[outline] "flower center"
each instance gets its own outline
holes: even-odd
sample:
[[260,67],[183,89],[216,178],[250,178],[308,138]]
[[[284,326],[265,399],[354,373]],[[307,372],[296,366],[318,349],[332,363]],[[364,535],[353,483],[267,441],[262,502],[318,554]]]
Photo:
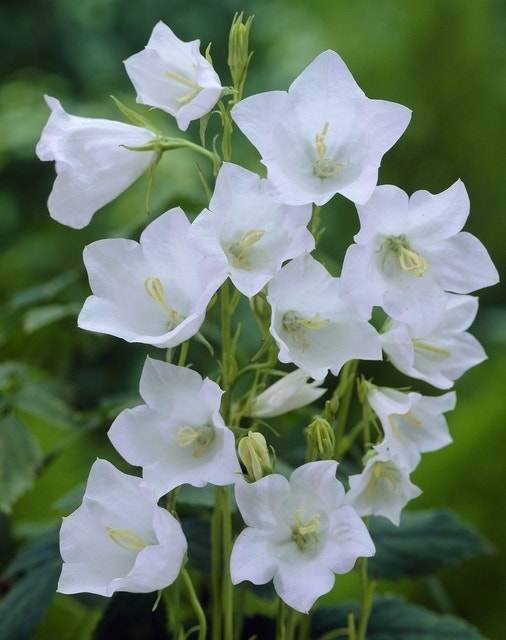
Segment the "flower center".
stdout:
[[[410,409],[407,413],[397,416],[413,425],[418,427],[422,426],[422,423],[413,413]],[[393,435],[398,439],[402,439],[400,433],[399,428],[394,418],[394,415],[389,415],[388,420],[392,430]]]
[[302,509],[297,509],[295,512],[295,523],[292,525],[291,530],[292,534],[291,539],[296,543],[299,550],[304,551],[316,544],[319,540],[317,533],[320,528],[320,514],[314,514],[305,524],[302,519]]
[[386,249],[382,263],[383,268],[389,253],[393,253],[397,258],[402,270],[407,273],[412,272],[418,277],[422,277],[428,268],[428,263],[425,258],[411,248],[405,234],[398,236],[392,236],[386,239],[382,246],[386,244]]
[[179,106],[183,106],[187,104],[193,100],[197,96],[201,89],[199,85],[185,77],[177,73],[167,70],[166,69],[165,75],[172,80],[190,89],[188,93],[176,99]]
[[126,550],[138,552],[148,546],[141,536],[131,529],[118,527],[107,526],[105,527],[111,539],[122,548]]
[[313,164],[313,170],[316,176],[323,178],[327,178],[339,174],[342,169],[345,165],[327,157],[327,147],[325,140],[330,123],[326,122],[321,133],[316,133],[314,147],[316,151],[317,157]]
[[378,461],[373,464],[371,475],[366,491],[367,495],[371,497],[375,489],[378,482],[381,478],[384,478],[390,482],[394,491],[397,490],[398,484],[398,470],[394,465],[388,462]]
[[184,448],[192,446],[194,447],[193,454],[194,457],[200,457],[212,442],[215,436],[215,431],[213,426],[209,425],[205,425],[198,427],[194,427],[186,425],[178,427],[177,432],[176,441],[179,446]]
[[301,315],[296,311],[290,310],[283,315],[282,324],[283,328],[289,333],[292,339],[297,345],[303,349],[309,346],[306,336],[306,329],[313,330],[317,330],[327,328],[330,324],[330,320],[326,318],[321,318],[319,313],[315,313],[313,317],[305,317]]
[[423,350],[443,356],[451,356],[451,352],[448,350],[438,346],[424,342],[418,339],[412,339],[412,344],[415,349]]
[[247,262],[249,249],[254,245],[261,240],[265,233],[265,230],[253,228],[247,231],[241,236],[240,240],[229,244],[226,248],[226,252],[231,260],[233,266],[237,268],[249,269]]
[[182,320],[178,312],[171,308],[165,296],[163,285],[160,279],[156,276],[148,276],[144,282],[145,289],[148,295],[159,304],[167,313],[169,317],[169,330],[171,330],[177,326]]

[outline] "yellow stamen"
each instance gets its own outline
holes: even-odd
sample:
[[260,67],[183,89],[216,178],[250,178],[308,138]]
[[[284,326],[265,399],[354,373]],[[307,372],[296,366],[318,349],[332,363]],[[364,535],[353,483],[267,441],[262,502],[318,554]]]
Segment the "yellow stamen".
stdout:
[[215,429],[210,425],[205,425],[198,427],[194,427],[186,425],[178,427],[176,441],[179,446],[185,448],[190,446],[194,446],[193,457],[200,457],[215,438]]
[[134,551],[140,551],[148,545],[141,536],[131,529],[118,527],[106,526],[105,528],[113,541],[125,550]]
[[401,269],[407,273],[412,272],[418,277],[422,277],[428,269],[428,263],[425,258],[411,248],[405,234],[395,237],[390,237],[385,241],[386,247],[386,251],[383,258],[382,266],[384,266],[386,260],[389,252],[393,252],[397,256]]
[[147,294],[161,306],[166,311],[169,316],[170,321],[169,325],[171,329],[176,326],[181,322],[181,318],[178,313],[178,312],[171,308],[166,299],[162,282],[157,276],[148,276],[143,283]]
[[197,96],[201,89],[201,87],[187,78],[181,75],[171,71],[166,70],[165,75],[169,78],[191,89],[188,93],[181,97],[177,98],[177,101],[181,107],[182,106],[189,103]]
[[329,123],[325,122],[322,132],[316,134],[315,139],[314,147],[318,156],[313,165],[313,170],[316,176],[323,178],[327,178],[339,174],[345,164],[337,162],[331,159],[326,157],[327,151],[327,147],[325,140],[329,127]]
[[415,426],[422,426],[422,422],[416,418],[411,409],[407,413],[400,415],[397,414],[388,416],[388,420],[390,424],[393,434],[396,438],[401,439],[399,428],[396,423],[394,418],[397,417],[409,422]]
[[390,482],[394,491],[397,490],[398,482],[398,471],[395,466],[388,462],[378,461],[373,464],[371,475],[366,491],[368,496],[371,497],[378,481],[382,478],[384,478]]
[[283,315],[282,324],[283,328],[288,332],[295,343],[303,349],[309,346],[309,343],[306,338],[306,329],[314,330],[318,330],[326,328],[330,325],[330,320],[326,318],[321,318],[319,313],[315,313],[313,317],[305,317],[294,311],[288,311]]
[[451,356],[451,352],[448,350],[438,346],[424,342],[418,339],[412,339],[412,343],[414,348],[416,349],[428,351],[439,355],[446,356]]
[[296,543],[298,548],[303,551],[316,544],[319,540],[317,536],[317,533],[320,528],[320,514],[314,514],[305,524],[302,519],[302,509],[297,509],[295,512],[295,524],[291,527],[292,535],[292,540]]
[[265,230],[253,228],[247,231],[243,234],[239,241],[231,243],[226,249],[226,251],[230,257],[234,267],[239,268],[248,269],[247,263],[248,257],[248,250],[254,245],[261,240],[265,233]]

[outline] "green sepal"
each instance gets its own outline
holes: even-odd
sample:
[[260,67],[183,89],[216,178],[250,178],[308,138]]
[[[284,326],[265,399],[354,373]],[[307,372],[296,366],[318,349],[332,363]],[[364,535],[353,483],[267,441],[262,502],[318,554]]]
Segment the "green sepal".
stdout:
[[162,134],[158,128],[148,119],[125,105],[119,100],[115,96],[111,95],[112,100],[114,101],[116,105],[126,118],[135,125],[147,129],[152,132],[158,137],[162,137]]

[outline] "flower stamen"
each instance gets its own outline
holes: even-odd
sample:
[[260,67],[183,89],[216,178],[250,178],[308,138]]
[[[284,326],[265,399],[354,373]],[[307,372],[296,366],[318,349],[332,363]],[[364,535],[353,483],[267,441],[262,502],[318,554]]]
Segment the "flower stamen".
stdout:
[[299,550],[304,551],[316,544],[319,540],[317,533],[320,528],[320,514],[314,514],[305,524],[302,519],[302,509],[297,509],[295,512],[295,524],[291,526],[292,540],[296,543]]
[[105,528],[112,540],[122,548],[126,550],[138,552],[148,546],[141,536],[131,529],[119,527],[106,526]]
[[431,352],[439,355],[446,356],[451,356],[451,352],[448,350],[438,346],[426,343],[421,340],[417,339],[412,339],[412,343],[414,348],[423,350]]
[[194,446],[193,455],[195,457],[200,457],[212,442],[215,436],[215,429],[210,425],[205,425],[198,427],[194,427],[187,425],[178,427],[177,432],[176,441],[179,446],[184,448]]
[[185,86],[190,88],[190,91],[186,94],[176,99],[177,103],[181,106],[187,104],[193,100],[197,96],[201,89],[201,87],[187,78],[177,73],[167,70],[166,69],[165,75],[172,80]]
[[265,233],[265,230],[253,228],[247,231],[242,235],[239,241],[234,242],[227,246],[226,251],[229,256],[234,267],[239,268],[248,269],[247,263],[248,257],[248,250],[254,245],[261,240]]
[[316,134],[314,146],[318,157],[313,164],[313,170],[316,176],[323,178],[327,178],[339,174],[345,164],[337,162],[327,157],[326,158],[327,148],[325,141],[329,126],[329,122],[325,122],[322,132]]
[[372,468],[371,475],[366,491],[368,496],[371,497],[378,482],[381,478],[384,478],[390,482],[394,491],[397,490],[398,484],[398,471],[396,467],[389,463],[379,461],[374,463]]
[[425,258],[411,248],[405,235],[404,234],[394,237],[390,237],[385,241],[386,247],[386,251],[383,258],[382,267],[384,267],[389,252],[392,252],[396,255],[402,270],[407,273],[412,272],[418,277],[422,277],[428,269],[428,263]]
[[317,330],[327,328],[330,324],[330,320],[326,318],[321,318],[319,312],[315,313],[313,317],[304,317],[295,311],[291,310],[283,314],[282,323],[283,328],[288,332],[295,343],[303,349],[309,346],[306,336],[306,329]]
[[169,328],[172,329],[180,323],[182,319],[177,311],[171,308],[166,299],[162,282],[157,276],[148,276],[143,283],[147,294],[160,305],[166,311],[169,316]]

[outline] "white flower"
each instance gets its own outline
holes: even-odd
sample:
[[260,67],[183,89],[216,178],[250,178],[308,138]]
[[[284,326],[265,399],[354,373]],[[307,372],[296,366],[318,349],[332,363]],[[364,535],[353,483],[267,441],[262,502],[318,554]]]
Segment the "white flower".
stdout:
[[285,265],[269,283],[267,299],[272,306],[272,317],[270,330],[279,348],[279,360],[285,363],[292,362],[316,380],[322,380],[329,370],[336,376],[344,364],[351,359],[382,359],[379,337],[376,331],[367,321],[371,310],[342,300],[338,296],[338,278],[334,278],[322,265],[308,254],[297,258]]
[[362,203],[368,200],[377,182],[378,170],[383,154],[395,143],[407,126],[411,112],[403,106],[385,101],[368,99],[358,86],[344,63],[337,53],[329,50],[319,55],[299,76],[291,85],[288,92],[274,91],[254,95],[239,102],[232,110],[232,117],[243,132],[259,151],[268,171],[268,177],[278,189],[279,200],[291,204],[302,204],[310,202],[323,205],[337,192],[355,202]]
[[410,481],[408,469],[396,455],[392,455],[387,451],[381,451],[373,450],[368,458],[362,473],[349,476],[348,480],[350,488],[346,495],[345,502],[353,507],[361,516],[376,515],[386,517],[395,525],[399,524],[401,511],[408,502],[422,494],[421,490]]
[[63,520],[60,535],[60,550],[64,562],[58,586],[58,592],[69,594],[85,592],[108,596],[117,591],[147,593],[162,589],[171,584],[179,574],[187,548],[187,543],[180,525],[170,513],[157,505],[157,499],[151,490],[143,485],[140,479],[122,473],[106,460],[97,460],[92,466],[82,504],[76,511]]
[[140,393],[146,404],[122,411],[109,429],[109,438],[120,454],[131,464],[142,467],[144,480],[155,492],[158,498],[184,482],[200,488],[207,483],[222,485],[234,483],[241,472],[235,449],[234,435],[224,424],[219,412],[222,391],[217,384],[207,378],[203,380],[198,373],[190,369],[147,358],[140,381]]
[[326,389],[320,387],[321,381],[316,381],[308,382],[309,377],[303,370],[297,369],[286,375],[263,391],[256,397],[249,415],[260,418],[273,417],[289,412],[312,403],[325,393]]
[[472,296],[448,294],[446,311],[435,327],[429,332],[417,333],[410,326],[392,320],[388,322],[387,328],[381,335],[382,347],[388,358],[397,369],[411,377],[423,380],[438,388],[444,389],[452,387],[454,382],[469,369],[485,360],[487,356],[483,348],[476,338],[465,330],[472,324],[478,309],[478,299]]
[[236,501],[247,527],[236,540],[231,555],[231,577],[234,584],[247,580],[255,584],[264,584],[273,579],[274,587],[282,600],[296,610],[307,613],[318,597],[331,590],[335,580],[334,574],[344,574],[352,569],[358,557],[368,557],[374,554],[375,548],[365,525],[353,509],[344,505],[344,488],[335,476],[337,463],[333,461],[319,461],[305,464],[294,471],[289,480],[278,474],[269,475],[251,484],[240,478],[235,486]]
[[190,122],[200,118],[211,110],[220,98],[222,88],[219,78],[211,64],[199,53],[200,41],[182,42],[164,22],[157,22],[145,49],[124,61],[127,73],[138,94],[136,102],[159,108],[174,116],[180,129],[186,131]]
[[218,175],[214,192],[208,210],[203,210],[192,223],[191,237],[195,240],[199,249],[207,255],[214,255],[223,261],[234,284],[244,295],[250,297],[258,293],[280,268],[283,262],[314,248],[314,238],[306,227],[311,217],[311,205],[291,206],[273,201],[272,186],[267,180],[261,180],[259,176],[237,165],[224,163]]
[[66,113],[57,99],[46,96],[46,101],[52,112],[35,149],[39,159],[45,161],[56,161],[56,178],[48,202],[49,214],[60,223],[79,229],[87,225],[96,211],[114,199],[132,184],[155,161],[156,151],[135,151],[125,148],[145,145],[156,137],[152,132],[140,127],[110,120],[78,117]]
[[451,443],[452,439],[449,432],[448,425],[443,413],[454,409],[456,402],[456,396],[453,391],[438,397],[423,396],[419,393],[413,392],[406,393],[393,389],[368,385],[367,400],[381,422],[385,436],[382,442],[374,448],[379,452],[388,451],[399,459],[410,470],[414,470],[420,461],[421,453],[435,451]]
[[465,187],[460,180],[443,192],[434,196],[426,191],[418,191],[409,198],[405,192],[390,184],[377,187],[369,201],[357,208],[362,228],[355,237],[356,244],[349,247],[344,260],[341,276],[341,295],[348,299],[382,307],[395,320],[409,324],[418,333],[427,331],[434,327],[444,312],[447,298],[445,292],[466,293],[496,283],[499,276],[485,248],[477,238],[461,230],[469,214],[469,201]]
[[181,208],[174,208],[163,214],[148,225],[140,237],[140,244],[132,240],[118,238],[99,240],[86,247],[83,255],[93,293],[85,302],[78,319],[78,325],[84,329],[117,336],[129,342],[138,342],[159,347],[171,347],[180,344],[196,334],[204,320],[207,304],[226,277],[223,267],[214,260],[205,257],[189,244],[188,237],[190,223]]

